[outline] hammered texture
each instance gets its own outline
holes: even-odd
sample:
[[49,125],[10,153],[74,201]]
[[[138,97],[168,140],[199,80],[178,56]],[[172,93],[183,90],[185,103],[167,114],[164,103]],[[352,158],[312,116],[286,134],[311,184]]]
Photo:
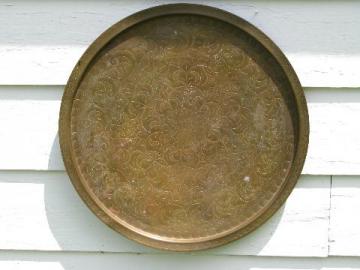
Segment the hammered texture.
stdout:
[[80,83],[73,104],[71,118],[71,141],[77,166],[83,182],[100,202],[101,206],[125,224],[157,237],[185,241],[196,241],[203,238],[215,238],[245,226],[262,213],[275,199],[285,182],[294,156],[296,130],[292,121],[291,99],[284,89],[286,83],[274,61],[259,44],[239,29],[221,21],[197,15],[162,16],[141,23],[124,32],[105,46],[89,66]]

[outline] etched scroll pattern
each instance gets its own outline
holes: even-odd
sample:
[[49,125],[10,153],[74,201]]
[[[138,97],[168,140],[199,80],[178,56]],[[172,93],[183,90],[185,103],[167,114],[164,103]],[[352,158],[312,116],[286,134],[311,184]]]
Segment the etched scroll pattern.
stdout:
[[285,178],[294,154],[294,141],[291,120],[278,87],[266,73],[246,51],[251,41],[244,38],[231,26],[205,17],[184,15],[156,19],[134,27],[111,44],[111,48],[100,54],[85,76],[80,86],[73,106],[72,119],[72,140],[80,170],[92,192],[117,216],[128,223],[160,236],[185,238],[202,237],[222,232],[245,223],[270,201],[279,189]]

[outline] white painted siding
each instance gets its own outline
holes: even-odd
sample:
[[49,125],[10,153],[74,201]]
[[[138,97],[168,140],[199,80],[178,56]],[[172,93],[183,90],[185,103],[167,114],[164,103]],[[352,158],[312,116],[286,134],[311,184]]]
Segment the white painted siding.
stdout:
[[104,225],[87,209],[73,189],[64,170],[58,145],[57,130],[59,105],[65,83],[74,65],[87,46],[103,31],[114,23],[132,13],[148,7],[173,1],[118,1],[102,0],[58,1],[34,0],[0,1],[0,269],[113,269],[119,267],[125,269],[234,269],[360,269],[360,223],[357,212],[360,203],[360,1],[308,1],[304,0],[240,1],[190,1],[215,6],[234,13],[248,20],[270,36],[291,61],[300,79],[306,95],[310,114],[310,145],[302,177],[286,203],[267,223],[246,237],[226,246],[207,251],[190,254],[166,253],[144,247],[124,238]]
[[[0,8],[0,40],[0,68],[2,75],[0,79],[0,84],[23,84],[28,85],[41,84],[50,85],[55,84],[60,85],[65,84],[74,65],[84,50],[100,33],[119,20],[135,12],[148,7],[175,1],[140,1],[136,0],[118,1],[107,0],[103,1],[57,1],[32,0],[28,1],[1,1]],[[303,86],[320,87],[355,87],[360,86],[360,71],[357,67],[360,60],[359,49],[360,2],[356,1],[345,2],[341,1],[324,2],[320,1],[253,1],[236,1],[185,1],[215,6],[234,13],[249,21],[266,33],[285,53],[296,70]]]

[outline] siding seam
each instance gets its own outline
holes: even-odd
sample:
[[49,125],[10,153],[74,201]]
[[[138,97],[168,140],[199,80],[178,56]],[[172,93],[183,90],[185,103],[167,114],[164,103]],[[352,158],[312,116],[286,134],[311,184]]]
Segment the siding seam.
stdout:
[[332,242],[330,234],[331,232],[331,221],[332,203],[332,195],[333,179],[333,175],[330,175],[329,199],[330,200],[329,203],[328,221],[328,231],[327,248],[327,256],[328,258],[330,254],[330,250],[331,246],[330,243]]

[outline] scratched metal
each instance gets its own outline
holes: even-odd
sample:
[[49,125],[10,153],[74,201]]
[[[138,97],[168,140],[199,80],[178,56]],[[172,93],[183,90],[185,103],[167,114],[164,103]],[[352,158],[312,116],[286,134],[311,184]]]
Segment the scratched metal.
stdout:
[[[109,225],[130,238],[154,247],[176,250],[193,250],[213,247],[241,237],[259,225],[277,209],[290,193],[299,175],[306,153],[308,127],[306,106],[300,86],[290,66],[278,62],[283,56],[274,45],[275,55],[247,30],[248,24],[236,17],[241,24],[235,25],[223,18],[234,16],[211,8],[198,6],[186,11],[191,5],[176,5],[185,12],[176,12],[171,5],[144,11],[145,16],[155,14],[150,20],[140,19],[135,26],[129,18],[120,24],[119,33],[109,29],[100,39],[103,44],[94,44],[83,57],[85,64],[80,61],[70,79],[63,99],[60,132],[64,160],[74,185],[92,210]],[[170,10],[170,15],[160,16],[155,12],[167,14],[166,9]],[[210,12],[205,15],[195,10]],[[271,45],[271,40],[263,39]]]

